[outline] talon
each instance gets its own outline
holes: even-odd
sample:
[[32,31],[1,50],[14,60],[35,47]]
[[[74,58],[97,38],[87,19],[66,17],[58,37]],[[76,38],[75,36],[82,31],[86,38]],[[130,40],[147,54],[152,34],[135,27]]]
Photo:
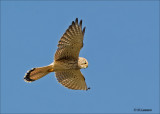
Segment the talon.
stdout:
[[50,69],[49,72],[53,72],[54,70],[55,69]]
[[91,88],[89,87],[86,89],[89,90]]

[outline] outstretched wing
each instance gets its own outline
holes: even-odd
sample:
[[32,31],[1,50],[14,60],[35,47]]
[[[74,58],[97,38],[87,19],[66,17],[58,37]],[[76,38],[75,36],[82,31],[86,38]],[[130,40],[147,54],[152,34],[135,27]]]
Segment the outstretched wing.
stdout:
[[58,81],[60,83],[64,86],[70,89],[79,90],[88,90],[85,80],[85,79],[80,70],[65,70],[61,71],[56,71],[55,74]]
[[67,59],[72,60],[72,59],[76,60],[78,59],[80,50],[83,46],[83,38],[85,31],[85,26],[82,31],[82,19],[78,25],[78,18],[76,18],[75,22],[73,21],[72,23],[63,35],[60,40],[58,44],[58,48],[55,54],[54,59],[55,60]]

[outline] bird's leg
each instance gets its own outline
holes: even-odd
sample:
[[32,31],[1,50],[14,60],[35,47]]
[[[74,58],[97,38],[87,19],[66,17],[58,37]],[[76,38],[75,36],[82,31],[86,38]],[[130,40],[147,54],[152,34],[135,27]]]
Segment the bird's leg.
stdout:
[[49,69],[49,72],[53,72],[54,71],[53,67],[52,69]]

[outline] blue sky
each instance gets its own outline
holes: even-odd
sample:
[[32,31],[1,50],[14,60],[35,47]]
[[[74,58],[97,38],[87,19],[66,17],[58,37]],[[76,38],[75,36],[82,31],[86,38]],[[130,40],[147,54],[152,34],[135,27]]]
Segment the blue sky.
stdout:
[[[1,112],[4,113],[85,113],[158,113],[159,111],[159,39],[159,1],[75,1],[12,1],[1,1]],[[60,85],[57,81],[53,72],[41,79],[32,83],[27,83],[22,80],[27,70],[31,69],[31,68],[44,66],[50,64],[53,60],[53,56],[57,48],[57,43],[62,35],[71,23],[76,17],[83,20],[83,26],[86,26],[86,30],[84,38],[84,46],[79,55],[88,59],[89,67],[81,70],[85,77],[87,85],[92,88],[88,91],[80,91],[70,90]],[[152,112],[144,112],[134,111],[134,109],[152,109]]]

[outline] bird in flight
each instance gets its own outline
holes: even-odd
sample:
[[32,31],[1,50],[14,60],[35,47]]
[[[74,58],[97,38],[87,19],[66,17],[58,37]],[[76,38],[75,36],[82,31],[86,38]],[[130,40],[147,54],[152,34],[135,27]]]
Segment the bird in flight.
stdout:
[[78,19],[77,17],[75,21],[72,21],[72,23],[65,32],[60,39],[60,40],[58,43],[58,48],[55,53],[53,62],[50,65],[42,67],[33,68],[26,73],[24,77],[24,81],[28,82],[32,82],[37,80],[52,72],[55,72],[55,75],[59,83],[66,87],[70,89],[77,90],[86,90],[91,89],[87,87],[84,76],[83,75],[80,70],[81,69],[83,68],[84,69],[88,67],[88,61],[84,58],[79,56],[80,51],[83,46],[83,41],[85,30],[85,26],[82,30],[82,19],[78,24]]

